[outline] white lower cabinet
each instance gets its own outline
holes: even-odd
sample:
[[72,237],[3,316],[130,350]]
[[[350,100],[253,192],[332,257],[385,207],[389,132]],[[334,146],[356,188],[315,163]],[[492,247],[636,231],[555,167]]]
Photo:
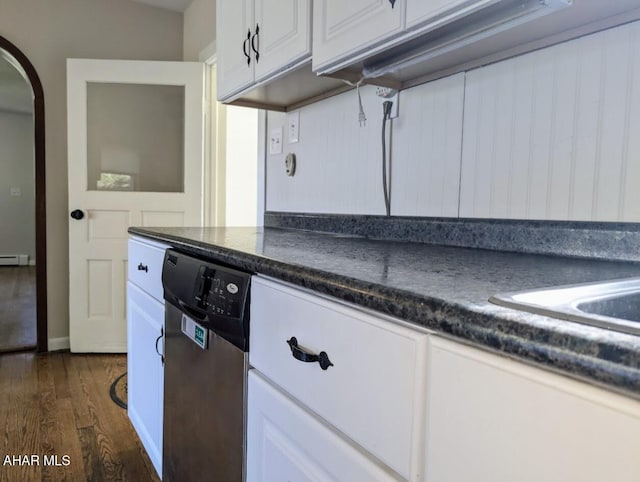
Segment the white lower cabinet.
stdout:
[[129,418],[160,477],[162,473],[164,369],[162,356],[164,343],[163,336],[165,312],[161,276],[165,251],[168,246],[143,238],[132,236],[128,243],[128,270],[127,295],[127,389],[127,409]]
[[[248,481],[371,481],[404,480],[415,482],[640,482],[640,402],[622,395],[505,357],[403,326],[401,322],[270,279],[255,276],[252,282],[251,365],[255,368],[249,375],[248,416]],[[318,363],[301,361],[325,351],[333,365],[323,370]],[[288,345],[294,336],[298,344],[296,357]]]
[[129,348],[128,355],[128,415],[158,474],[162,475],[163,381],[164,370],[161,356],[164,319],[164,305],[131,283],[127,282],[127,311]]
[[426,464],[426,482],[636,482],[640,481],[640,403],[605,390],[493,354],[430,335],[427,378],[428,382]]
[[[426,348],[428,334],[402,326],[401,322],[281,283],[255,276],[252,280],[251,305],[250,364],[301,406],[322,420],[333,430],[349,440],[349,444],[333,442],[324,445],[369,453],[371,459],[401,480],[418,481],[422,479],[424,433]],[[345,455],[350,464],[330,466],[332,476],[326,480],[368,480],[352,477],[346,467],[357,466],[361,461]],[[249,392],[249,405],[255,411],[261,409],[255,395]],[[324,352],[330,364],[322,366],[315,358]],[[250,459],[256,453],[249,450],[249,464],[255,468],[260,463]],[[256,480],[287,480],[275,477]],[[250,430],[249,445],[255,434]]]
[[395,481],[399,479],[351,443],[282,392],[268,381],[255,370],[251,370],[248,379],[248,415],[247,482],[264,482],[287,481],[303,482],[322,481],[367,482],[378,481]]

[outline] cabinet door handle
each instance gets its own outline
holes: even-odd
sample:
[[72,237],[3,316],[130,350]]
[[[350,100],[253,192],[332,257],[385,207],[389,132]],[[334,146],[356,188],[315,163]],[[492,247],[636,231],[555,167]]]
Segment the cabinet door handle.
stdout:
[[244,40],[243,45],[243,52],[246,58],[247,64],[248,65],[250,65],[250,62],[251,58],[247,48],[248,43],[251,41],[251,34],[250,30],[248,30],[246,39]]
[[293,357],[300,361],[305,362],[318,362],[320,366],[323,370],[327,370],[330,366],[334,366],[330,360],[326,352],[322,351],[318,354],[313,354],[309,352],[298,346],[298,342],[295,337],[291,337],[287,342],[290,347]]
[[[259,60],[259,24],[256,24],[256,26],[255,33],[251,39],[251,47],[254,53],[255,53],[255,56],[256,64]],[[257,47],[256,44],[256,40],[257,42]]]
[[141,263],[139,263],[138,268],[137,266],[138,271],[143,271],[148,272],[148,266]]
[[163,348],[163,353],[161,354],[158,349],[158,344],[161,339],[163,339],[164,333],[164,331],[162,327],[161,329],[161,333],[159,337],[157,337],[155,344],[155,349],[157,354],[160,356],[162,364],[164,364],[164,350]]

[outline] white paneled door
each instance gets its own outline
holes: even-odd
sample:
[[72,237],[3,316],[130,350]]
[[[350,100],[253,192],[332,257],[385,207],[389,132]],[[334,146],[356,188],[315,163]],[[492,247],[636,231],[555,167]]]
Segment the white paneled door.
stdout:
[[126,329],[127,227],[132,226],[201,226],[202,220],[204,69],[201,63],[68,59],[67,64],[69,241],[69,260],[70,346],[72,352],[126,352]]

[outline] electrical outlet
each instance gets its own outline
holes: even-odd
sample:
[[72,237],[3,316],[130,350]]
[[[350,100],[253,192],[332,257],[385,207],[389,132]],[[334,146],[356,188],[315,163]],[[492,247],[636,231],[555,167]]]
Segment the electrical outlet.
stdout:
[[288,131],[289,135],[288,136],[290,144],[299,142],[299,129],[300,115],[299,111],[288,114]]
[[392,106],[390,114],[391,119],[399,117],[399,92],[398,90],[386,87],[376,87],[376,95],[377,95],[381,105],[386,101],[392,101]]
[[270,135],[269,154],[273,155],[282,153],[283,127],[272,128]]
[[398,92],[396,91],[398,90],[387,87],[376,86],[376,94],[378,97],[382,97],[387,99],[392,97]]

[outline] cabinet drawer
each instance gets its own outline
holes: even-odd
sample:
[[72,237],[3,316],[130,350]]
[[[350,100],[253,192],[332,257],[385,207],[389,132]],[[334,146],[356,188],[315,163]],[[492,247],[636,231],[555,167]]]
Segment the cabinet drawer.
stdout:
[[[381,316],[374,316],[359,309],[255,276],[252,285],[250,351],[251,364],[293,396],[405,478],[416,480],[421,471],[425,398],[426,343],[427,335],[401,326]],[[287,341],[296,337],[299,346],[312,353],[325,352],[333,365],[324,371],[317,362],[306,363],[294,358]]]
[[166,246],[156,243],[151,244],[139,238],[130,238],[128,244],[128,280],[132,282],[158,300],[163,302],[163,292],[161,276]]
[[309,413],[258,374],[256,370],[250,370],[248,378],[247,477],[247,482],[292,481],[301,482],[324,480],[359,482],[391,482],[399,479],[376,463],[351,443],[338,435],[325,424]]

